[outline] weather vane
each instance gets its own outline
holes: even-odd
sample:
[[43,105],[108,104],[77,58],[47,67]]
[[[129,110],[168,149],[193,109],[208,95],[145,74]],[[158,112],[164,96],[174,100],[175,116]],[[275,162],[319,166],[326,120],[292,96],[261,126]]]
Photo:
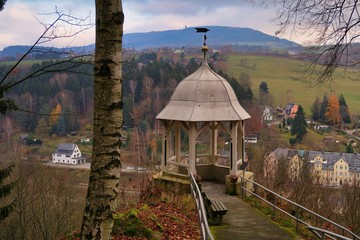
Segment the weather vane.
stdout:
[[204,55],[204,59],[206,62],[206,52],[208,51],[208,47],[206,45],[206,41],[207,37],[206,36],[206,32],[210,31],[210,29],[206,28],[195,28],[197,33],[204,33],[204,42],[203,46],[201,50],[203,51]]
[[197,33],[204,33],[204,46],[206,46],[206,41],[207,37],[206,36],[206,32],[210,31],[210,29],[206,28],[195,28]]

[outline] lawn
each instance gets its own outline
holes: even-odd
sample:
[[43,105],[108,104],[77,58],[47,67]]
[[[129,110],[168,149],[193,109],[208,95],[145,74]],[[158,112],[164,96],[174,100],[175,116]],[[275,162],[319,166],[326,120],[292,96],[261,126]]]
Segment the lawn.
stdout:
[[[322,100],[323,96],[325,92],[329,93],[333,92],[338,95],[343,94],[352,114],[360,114],[360,79],[357,79],[356,73],[346,73],[345,75],[341,69],[336,72],[333,83],[320,86],[315,86],[316,77],[312,75],[311,79],[306,78],[306,71],[307,67],[306,62],[291,58],[278,56],[243,55],[241,54],[231,54],[227,60],[228,65],[227,69],[227,73],[238,79],[242,72],[249,74],[252,81],[252,88],[256,97],[259,93],[259,86],[262,81],[266,82],[270,92],[274,96],[274,101],[273,105],[283,107],[290,101],[302,105],[308,117],[310,114],[310,108],[317,95]],[[241,65],[240,61],[246,59],[250,65],[255,65],[255,68],[246,67]]]

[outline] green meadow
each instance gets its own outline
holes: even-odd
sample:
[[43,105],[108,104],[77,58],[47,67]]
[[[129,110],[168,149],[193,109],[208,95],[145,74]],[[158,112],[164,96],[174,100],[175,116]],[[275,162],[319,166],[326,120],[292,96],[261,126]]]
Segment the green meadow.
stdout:
[[[337,70],[331,83],[326,83],[319,87],[316,83],[316,76],[312,75],[308,69],[309,63],[299,60],[287,57],[272,56],[250,55],[232,54],[227,59],[227,69],[224,70],[229,74],[238,79],[241,73],[246,73],[250,75],[253,91],[256,97],[259,95],[259,86],[262,81],[266,82],[270,92],[273,97],[273,106],[284,107],[289,101],[302,105],[307,115],[310,115],[310,108],[317,95],[322,100],[324,93],[334,93],[337,95],[343,94],[352,114],[360,114],[360,80],[359,75],[354,72],[349,72],[350,70],[344,73],[343,69]],[[248,65],[241,64],[245,59]]]

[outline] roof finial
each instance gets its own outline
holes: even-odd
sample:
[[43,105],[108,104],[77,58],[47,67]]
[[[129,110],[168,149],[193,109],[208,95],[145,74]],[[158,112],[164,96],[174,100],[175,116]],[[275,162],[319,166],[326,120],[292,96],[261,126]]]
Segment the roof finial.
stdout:
[[201,49],[204,53],[204,60],[206,60],[206,52],[208,51],[208,47],[206,45],[206,38],[207,40],[206,32],[210,31],[210,29],[206,28],[194,28],[198,31],[195,32],[200,33],[204,33],[204,38],[203,36],[204,41],[203,46]]

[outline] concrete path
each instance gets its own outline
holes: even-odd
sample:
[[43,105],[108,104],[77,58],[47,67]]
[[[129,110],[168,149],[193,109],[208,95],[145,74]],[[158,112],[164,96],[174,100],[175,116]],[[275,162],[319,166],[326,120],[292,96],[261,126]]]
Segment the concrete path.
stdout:
[[225,192],[225,185],[221,184],[202,182],[202,189],[210,200],[222,201],[228,210],[227,214],[223,217],[222,225],[218,226],[211,226],[210,228],[216,240],[257,240],[268,240],[272,239],[281,240],[288,240],[299,239],[283,229],[268,217],[262,214],[248,204],[241,200],[239,197],[226,195]]

